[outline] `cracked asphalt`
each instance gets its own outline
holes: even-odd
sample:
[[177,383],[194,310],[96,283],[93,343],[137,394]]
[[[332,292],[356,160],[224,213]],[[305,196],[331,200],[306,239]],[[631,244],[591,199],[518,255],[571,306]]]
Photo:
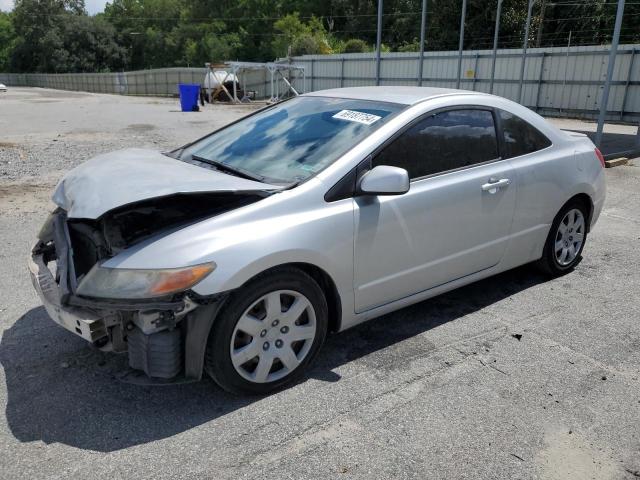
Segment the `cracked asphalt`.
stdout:
[[526,266],[401,310],[329,338],[314,368],[302,382],[282,392],[262,398],[234,397],[220,390],[212,381],[164,387],[131,385],[118,380],[127,358],[99,352],[50,321],[31,287],[25,262],[32,240],[50,208],[49,194],[61,173],[94,153],[129,146],[175,147],[243,114],[247,108],[211,107],[200,113],[176,113],[176,100],[131,98],[34,89],[13,89],[0,99],[0,300],[0,478],[163,478],[327,478],[388,479],[392,478],[469,479],[634,479],[640,476],[640,170],[632,165],[607,170],[608,197],[601,219],[587,241],[582,262],[571,274],[551,281]]

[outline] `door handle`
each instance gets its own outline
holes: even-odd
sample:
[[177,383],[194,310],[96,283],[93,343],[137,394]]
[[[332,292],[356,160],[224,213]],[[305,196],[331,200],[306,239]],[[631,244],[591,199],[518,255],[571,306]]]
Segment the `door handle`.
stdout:
[[489,181],[481,186],[482,190],[492,194],[494,194],[501,188],[506,187],[511,184],[511,180],[506,178],[498,179],[490,178]]

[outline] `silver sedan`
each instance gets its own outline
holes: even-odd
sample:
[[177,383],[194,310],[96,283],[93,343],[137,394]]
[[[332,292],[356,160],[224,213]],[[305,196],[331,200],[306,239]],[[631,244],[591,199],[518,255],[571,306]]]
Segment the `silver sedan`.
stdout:
[[57,207],[41,230],[29,263],[34,285],[53,320],[102,349],[128,353],[130,367],[162,382],[196,380],[205,372],[229,392],[264,394],[300,378],[318,353],[326,335],[517,266],[534,262],[550,275],[564,275],[578,264],[589,232],[599,216],[606,195],[602,155],[584,135],[562,132],[528,109],[501,97],[459,90],[409,87],[360,87],[313,92],[261,110],[170,153],[133,148],[95,157],[65,175],[52,196]]

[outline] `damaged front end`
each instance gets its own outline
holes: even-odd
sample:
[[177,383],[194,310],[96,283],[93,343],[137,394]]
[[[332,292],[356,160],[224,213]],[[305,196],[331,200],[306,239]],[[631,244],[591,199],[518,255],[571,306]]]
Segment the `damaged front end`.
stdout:
[[130,366],[155,378],[172,379],[184,374],[187,378],[199,379],[202,371],[202,359],[210,322],[197,321],[202,316],[213,318],[223,296],[203,298],[190,291],[190,287],[216,268],[212,263],[177,269],[155,270],[104,269],[103,263],[136,244],[162,236],[199,221],[256,202],[265,196],[258,193],[234,193],[214,192],[182,194],[144,200],[108,211],[96,219],[68,218],[66,210],[59,208],[50,215],[40,233],[29,262],[32,281],[48,313],[55,322],[103,350],[128,353]]

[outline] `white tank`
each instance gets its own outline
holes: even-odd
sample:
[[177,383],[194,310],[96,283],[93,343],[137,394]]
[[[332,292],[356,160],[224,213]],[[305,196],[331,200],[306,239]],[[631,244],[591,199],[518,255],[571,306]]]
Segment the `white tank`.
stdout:
[[219,86],[223,81],[226,82],[238,81],[236,75],[223,71],[209,71],[205,76],[204,83],[204,87],[209,90],[213,89]]

